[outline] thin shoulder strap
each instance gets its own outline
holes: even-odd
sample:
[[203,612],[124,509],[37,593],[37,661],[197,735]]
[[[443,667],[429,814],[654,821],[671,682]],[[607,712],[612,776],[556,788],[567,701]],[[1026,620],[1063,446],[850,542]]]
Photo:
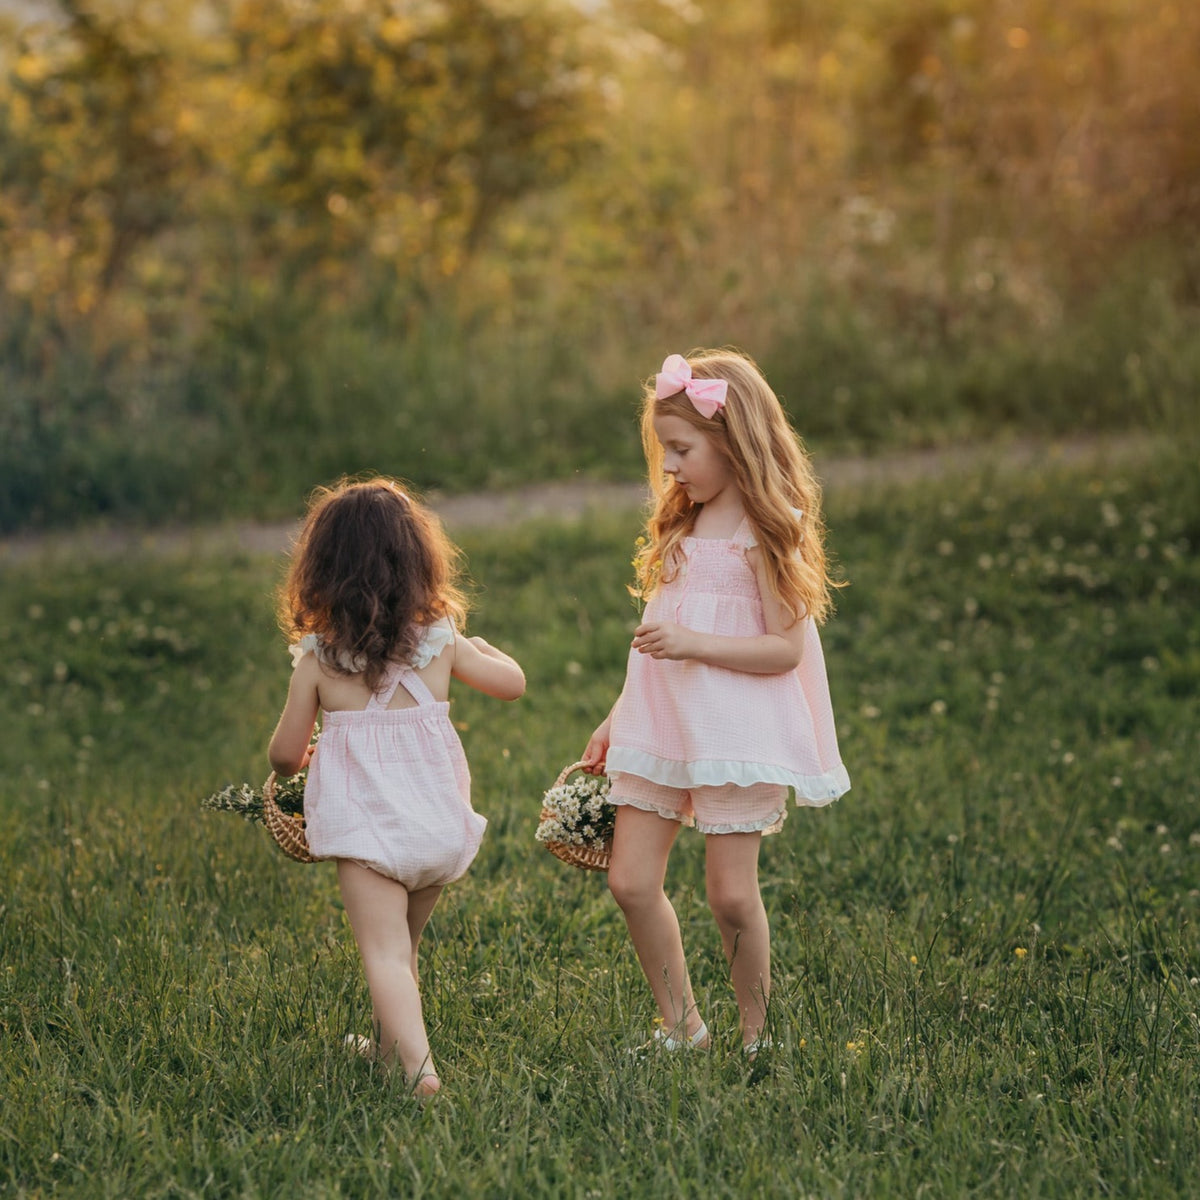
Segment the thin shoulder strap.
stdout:
[[398,687],[402,684],[419,705],[436,703],[436,699],[419,675],[409,666],[393,662],[388,668],[379,690],[369,698],[366,708],[371,709],[387,709]]
[[401,666],[400,677],[405,687],[417,702],[418,705],[435,704],[436,699],[426,684],[412,666]]
[[390,663],[387,668],[378,690],[371,695],[366,706],[369,709],[387,709],[401,680],[404,668],[400,663]]
[[744,516],[730,539],[734,544],[745,546],[758,545],[748,517]]

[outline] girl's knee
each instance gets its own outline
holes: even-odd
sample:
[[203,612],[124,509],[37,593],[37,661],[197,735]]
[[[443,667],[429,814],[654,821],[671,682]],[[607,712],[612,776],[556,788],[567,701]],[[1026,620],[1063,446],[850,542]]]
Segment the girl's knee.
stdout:
[[623,911],[636,910],[658,901],[664,894],[661,881],[647,876],[641,873],[613,866],[608,873],[608,887],[618,905]]
[[714,917],[720,925],[737,929],[747,929],[766,915],[758,888],[739,888],[714,886],[710,883],[708,890],[708,903]]

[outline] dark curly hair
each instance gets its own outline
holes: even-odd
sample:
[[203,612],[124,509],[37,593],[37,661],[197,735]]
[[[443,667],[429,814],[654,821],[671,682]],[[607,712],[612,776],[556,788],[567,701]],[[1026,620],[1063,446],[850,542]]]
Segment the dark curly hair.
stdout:
[[312,632],[321,636],[331,668],[348,672],[343,664],[355,662],[372,691],[379,686],[390,661],[409,662],[420,639],[422,628],[448,616],[461,630],[467,607],[459,583],[460,553],[446,535],[437,517],[390,478],[375,477],[361,480],[347,479],[315,491],[278,598],[278,623],[290,642]]

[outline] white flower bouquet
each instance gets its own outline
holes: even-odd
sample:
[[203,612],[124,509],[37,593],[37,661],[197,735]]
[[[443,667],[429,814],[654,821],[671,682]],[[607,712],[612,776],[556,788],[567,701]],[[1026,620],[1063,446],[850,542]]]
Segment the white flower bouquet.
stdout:
[[[239,784],[230,784],[199,801],[205,810],[231,812],[253,822],[264,824],[264,789],[247,782]],[[284,814],[294,817],[303,815],[303,804],[305,781],[305,772],[285,779],[275,781],[274,788],[274,802]]]
[[229,811],[264,826],[286,856],[298,862],[307,863],[318,861],[311,855],[307,843],[303,807],[306,772],[280,779],[273,771],[260,789],[249,783],[231,784],[201,800],[201,807],[213,811]]
[[563,769],[553,786],[544,794],[539,822],[535,836],[560,860],[587,870],[608,870],[615,820],[615,807],[607,801],[611,783],[606,777],[584,774],[568,782],[570,776],[582,767],[580,762]]

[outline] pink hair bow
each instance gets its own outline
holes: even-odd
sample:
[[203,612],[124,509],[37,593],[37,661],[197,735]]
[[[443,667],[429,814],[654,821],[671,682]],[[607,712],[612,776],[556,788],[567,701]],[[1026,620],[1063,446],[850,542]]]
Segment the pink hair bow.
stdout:
[[655,395],[659,400],[685,391],[696,410],[704,417],[710,418],[725,405],[728,385],[726,380],[718,379],[694,378],[690,365],[682,355],[672,354],[666,358],[655,380]]

